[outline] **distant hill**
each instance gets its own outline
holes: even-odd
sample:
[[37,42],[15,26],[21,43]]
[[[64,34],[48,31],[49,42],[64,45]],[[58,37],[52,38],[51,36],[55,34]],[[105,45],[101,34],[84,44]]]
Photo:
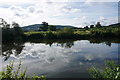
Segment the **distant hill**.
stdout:
[[32,25],[24,26],[21,28],[25,31],[36,31],[40,29],[38,28],[42,26],[42,24],[41,24],[34,24]]
[[[32,25],[24,26],[21,28],[25,31],[38,31],[40,26],[41,28],[42,26],[42,24],[34,24]],[[59,29],[66,27],[71,27],[75,29],[81,29],[73,26],[67,25],[54,25],[52,26],[56,26],[56,28],[61,28]],[[118,24],[112,24],[108,26],[103,26],[106,27],[113,27],[120,28],[120,23],[116,23]]]
[[118,24],[112,24],[108,26],[120,28],[120,23],[116,23]]
[[[41,28],[42,26],[42,24],[34,24],[32,25],[24,26],[21,28],[25,31],[38,31],[40,26]],[[52,25],[55,26],[57,28],[61,28],[59,29],[66,27],[71,27],[71,28],[75,26],[63,25]]]

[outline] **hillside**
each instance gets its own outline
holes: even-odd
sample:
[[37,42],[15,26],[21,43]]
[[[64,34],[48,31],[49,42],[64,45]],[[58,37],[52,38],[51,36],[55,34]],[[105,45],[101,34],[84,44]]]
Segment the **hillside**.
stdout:
[[[34,24],[32,25],[24,26],[21,28],[25,31],[38,31],[40,29],[38,28],[42,26],[42,24]],[[56,28],[61,28],[59,29],[66,27],[72,27],[76,29],[81,29],[73,26],[67,25],[54,25],[52,26],[56,26]],[[119,28],[120,27],[120,23],[116,23],[118,24],[112,24],[108,26],[104,26],[107,27],[114,27]]]
[[[24,26],[21,28],[25,31],[38,31],[40,29],[38,28],[42,26],[42,24],[34,24],[32,25]],[[75,26],[63,25],[52,25],[55,26],[57,28],[72,27],[73,27]]]
[[120,28],[120,23],[116,23],[118,24],[112,24],[108,26]]

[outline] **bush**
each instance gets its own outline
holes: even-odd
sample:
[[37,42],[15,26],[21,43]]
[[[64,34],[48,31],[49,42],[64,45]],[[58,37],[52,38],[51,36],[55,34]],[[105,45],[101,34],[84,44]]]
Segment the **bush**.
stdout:
[[87,39],[96,37],[97,38],[103,38],[107,37],[109,38],[113,37],[111,38],[115,37],[119,37],[120,35],[120,29],[118,28],[107,27],[97,28],[95,27],[91,29],[86,30],[84,29],[73,31],[76,29],[66,27],[57,31],[44,31],[36,32],[38,31],[32,32],[25,32],[25,33],[28,37],[28,39]]
[[93,37],[116,37],[120,36],[120,32],[119,28],[106,27],[108,28],[104,27],[106,28],[99,28],[91,29],[90,31],[90,35]]
[[[14,68],[14,62],[13,61],[9,63],[5,69],[1,72],[0,73],[0,80],[5,80],[3,79],[12,80],[10,79],[15,80],[19,80],[19,79],[24,80],[28,80],[31,78],[27,77],[26,73],[27,69],[24,70],[20,67],[23,67],[20,65],[22,65],[20,60],[20,62],[17,68]],[[37,79],[41,80],[45,80],[46,79],[45,76],[40,76],[42,77],[36,76],[31,77],[34,79],[32,80],[37,80]]]
[[44,37],[44,33],[34,33],[36,34],[31,34],[27,36],[29,40],[30,39],[43,39]]
[[56,37],[56,36],[53,32],[49,31],[50,32],[45,33],[44,38],[47,39],[55,39]]
[[102,79],[107,78],[105,79],[110,79],[115,80],[120,79],[120,65],[117,64],[113,61],[106,61],[105,64],[106,67],[102,70],[95,68],[94,67],[89,69],[89,71],[93,78]]
[[74,34],[74,29],[66,27],[62,29],[57,32],[57,36],[58,38],[62,38],[66,39],[69,38],[73,38]]

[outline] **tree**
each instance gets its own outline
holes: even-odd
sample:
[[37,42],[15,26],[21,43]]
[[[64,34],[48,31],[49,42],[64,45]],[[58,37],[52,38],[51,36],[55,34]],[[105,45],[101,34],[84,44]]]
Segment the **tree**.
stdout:
[[23,35],[23,30],[20,28],[18,23],[14,22],[12,24],[14,32],[13,30],[14,37],[15,36],[19,36]]
[[93,28],[94,26],[95,25],[90,25],[90,28]]
[[99,28],[102,27],[100,23],[101,22],[96,22],[98,23],[94,26]]
[[57,33],[57,37],[60,38],[67,38],[65,39],[69,38],[73,38],[74,34],[74,29],[73,28],[65,27],[64,28],[58,31]]
[[41,27],[43,31],[47,31],[48,29],[48,23],[46,22],[42,22],[42,27]]
[[73,34],[74,33],[74,29],[73,28],[65,27],[64,29],[63,27],[63,32],[67,33],[68,34]]
[[13,32],[11,28],[10,29],[10,24],[7,23],[4,19],[0,18],[0,27],[3,27],[1,28],[2,30],[2,42],[4,42],[13,41]]
[[49,25],[48,28],[48,30],[52,31],[56,31],[56,27],[52,25]]
[[10,24],[7,23],[4,19],[0,18],[0,27],[6,28],[10,28]]
[[15,22],[12,22],[12,26],[15,27],[19,27],[19,24]]
[[[20,28],[18,23],[14,22],[11,24],[8,24],[4,19],[0,18],[0,27],[2,27],[2,42],[4,43],[11,42],[17,39],[19,40],[23,38],[24,36],[23,30]],[[9,26],[11,25],[12,27]]]
[[87,29],[90,27],[87,26],[83,28]]

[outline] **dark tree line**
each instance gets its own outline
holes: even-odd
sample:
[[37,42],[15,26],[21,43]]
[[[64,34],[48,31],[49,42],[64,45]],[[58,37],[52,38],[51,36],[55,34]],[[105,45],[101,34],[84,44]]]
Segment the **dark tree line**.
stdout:
[[99,21],[98,23],[97,21],[96,25],[90,25],[90,27],[86,26],[83,28],[87,29],[96,27],[97,28],[101,28],[102,27]]
[[11,23],[13,24],[8,24],[4,19],[0,18],[0,25],[2,32],[2,42],[4,43],[13,41],[18,40],[22,40],[24,36],[25,36],[23,31],[20,27],[18,23],[14,22]]

